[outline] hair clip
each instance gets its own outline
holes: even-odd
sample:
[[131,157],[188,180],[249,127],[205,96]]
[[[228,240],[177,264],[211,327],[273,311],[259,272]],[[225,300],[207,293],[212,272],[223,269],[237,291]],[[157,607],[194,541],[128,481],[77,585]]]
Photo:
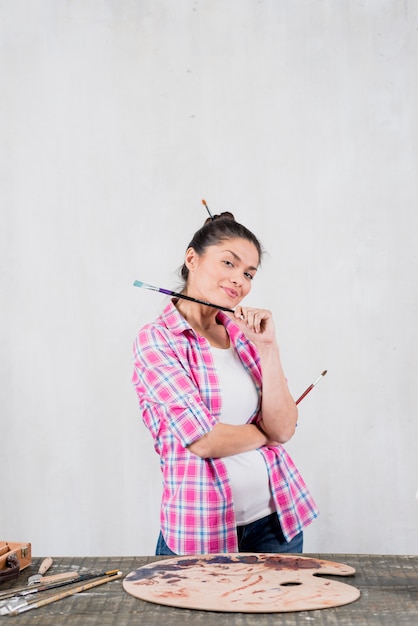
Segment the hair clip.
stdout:
[[213,222],[214,219],[214,216],[212,215],[206,202],[206,200],[202,199],[202,203],[205,207],[208,213],[210,218]]

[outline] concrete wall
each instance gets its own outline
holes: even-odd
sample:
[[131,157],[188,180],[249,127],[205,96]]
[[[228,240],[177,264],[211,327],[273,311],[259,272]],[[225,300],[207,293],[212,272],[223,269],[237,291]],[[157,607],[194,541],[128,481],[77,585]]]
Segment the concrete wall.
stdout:
[[1,276],[0,341],[1,482],[0,539],[32,542],[34,555],[152,554],[158,530],[160,483],[158,460],[140,417],[131,383],[131,346],[138,327],[159,313],[164,297],[132,287],[134,279],[170,288],[178,287],[177,270],[190,237],[207,216],[200,200],[205,197],[212,211],[230,210],[260,237],[268,253],[247,303],[273,309],[287,377],[296,397],[326,368],[328,374],[300,406],[300,428],[288,447],[320,505],[321,517],[306,531],[305,550],[315,552],[417,553],[418,549],[417,359],[418,105],[418,0],[0,0],[0,272]]

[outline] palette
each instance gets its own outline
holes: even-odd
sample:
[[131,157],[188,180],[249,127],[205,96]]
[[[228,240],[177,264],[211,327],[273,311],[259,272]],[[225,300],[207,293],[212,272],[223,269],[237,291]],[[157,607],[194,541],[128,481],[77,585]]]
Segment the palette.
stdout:
[[288,612],[328,608],[351,603],[359,598],[361,592],[354,586],[321,577],[325,575],[348,576],[355,574],[355,568],[339,563],[301,556],[258,553],[237,553],[179,557],[162,560],[147,564],[130,573],[123,582],[125,591],[140,599],[159,604],[182,608],[212,611],[257,613]]

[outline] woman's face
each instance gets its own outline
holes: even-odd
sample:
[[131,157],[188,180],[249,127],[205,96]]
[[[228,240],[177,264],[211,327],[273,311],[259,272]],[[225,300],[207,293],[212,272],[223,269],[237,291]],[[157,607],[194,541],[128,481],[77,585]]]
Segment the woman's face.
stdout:
[[246,239],[238,238],[230,238],[218,244],[210,246],[199,256],[193,248],[187,249],[185,261],[189,271],[187,286],[187,294],[228,308],[233,308],[238,305],[251,289],[251,283],[256,274],[259,262],[259,255],[256,246]]

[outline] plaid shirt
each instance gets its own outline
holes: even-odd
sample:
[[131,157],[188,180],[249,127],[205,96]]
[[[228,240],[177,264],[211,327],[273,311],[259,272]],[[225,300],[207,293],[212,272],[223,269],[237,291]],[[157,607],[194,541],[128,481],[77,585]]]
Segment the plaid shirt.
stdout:
[[[144,423],[153,436],[155,449],[159,455],[163,479],[163,491],[160,517],[162,533],[168,546],[175,554],[183,555],[238,551],[235,517],[231,489],[225,465],[221,458],[203,459],[190,452],[187,446],[210,431],[219,420],[221,408],[221,392],[208,340],[196,334],[171,301],[156,321],[141,328],[134,345],[134,363],[133,384],[136,389]],[[273,496],[285,539],[290,540],[319,515],[315,504],[300,474],[282,445],[259,448],[266,462]],[[251,375],[258,391],[260,405],[262,380],[258,355],[255,347],[226,315],[219,311],[218,319],[226,328],[244,366]],[[259,409],[251,421],[260,419]]]

